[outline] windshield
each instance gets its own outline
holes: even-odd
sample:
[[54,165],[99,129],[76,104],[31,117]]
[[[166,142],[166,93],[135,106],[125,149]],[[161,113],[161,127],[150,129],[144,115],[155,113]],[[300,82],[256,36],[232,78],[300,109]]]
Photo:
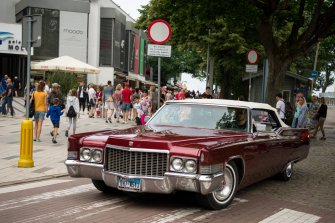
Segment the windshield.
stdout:
[[190,104],[173,103],[167,104],[146,124],[148,125],[161,125],[170,126],[193,127],[200,128],[233,130],[243,132],[247,132],[248,124],[248,113],[246,108],[230,107],[222,106],[204,105]]

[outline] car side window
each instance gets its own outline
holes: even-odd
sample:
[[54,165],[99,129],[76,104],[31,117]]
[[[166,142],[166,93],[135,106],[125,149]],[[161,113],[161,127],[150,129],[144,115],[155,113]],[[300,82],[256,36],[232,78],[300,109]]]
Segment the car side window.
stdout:
[[259,110],[253,109],[251,112],[253,129],[254,131],[263,132],[269,132],[274,131],[279,127],[280,127],[279,121],[277,119],[273,111],[265,110]]

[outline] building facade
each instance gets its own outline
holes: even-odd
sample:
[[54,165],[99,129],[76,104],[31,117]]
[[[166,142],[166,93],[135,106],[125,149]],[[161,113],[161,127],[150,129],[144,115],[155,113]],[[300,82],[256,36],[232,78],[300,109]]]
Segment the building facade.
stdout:
[[[132,18],[111,0],[8,0],[4,0],[3,6],[0,10],[0,31],[15,33],[15,39],[17,44],[22,42],[22,18],[29,15],[42,15],[42,46],[33,48],[32,63],[67,55],[99,68],[101,71],[99,75],[91,74],[84,75],[87,82],[97,84],[106,84],[108,80],[118,83],[130,82],[135,87],[146,82],[144,74],[146,66],[145,54],[146,42],[146,35],[141,31],[134,28],[134,19]],[[26,71],[26,50],[19,45],[20,52],[7,52],[0,51],[0,69],[1,73],[14,74],[20,74],[20,79],[24,82]],[[32,71],[32,77],[38,78],[42,74]],[[14,45],[10,48],[16,49]]]

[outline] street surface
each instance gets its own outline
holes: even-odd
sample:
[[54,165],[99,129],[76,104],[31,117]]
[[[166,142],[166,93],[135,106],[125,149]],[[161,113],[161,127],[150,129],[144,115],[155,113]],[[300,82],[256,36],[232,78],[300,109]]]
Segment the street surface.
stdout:
[[[63,163],[66,158],[66,139],[63,134],[66,126],[66,119],[62,118],[60,137],[56,146],[51,143],[49,119],[44,125],[42,143],[34,143],[34,158],[35,166],[31,168],[18,168],[20,127],[21,117],[14,118],[0,117],[0,146],[2,153],[0,157],[0,223],[15,222],[114,222],[119,223],[137,222],[141,223],[160,222],[176,222],[180,223],[199,222],[317,222],[335,222],[335,192],[334,188],[335,180],[335,110],[330,108],[325,127],[327,140],[323,141],[316,139],[311,140],[311,146],[310,153],[307,159],[295,165],[293,178],[288,182],[282,182],[275,179],[268,179],[253,185],[238,192],[234,201],[227,209],[216,211],[206,210],[196,204],[193,194],[180,192],[172,195],[144,194],[133,196],[125,193],[115,194],[105,194],[95,189],[93,185],[89,179],[73,178],[67,177],[66,167]],[[115,123],[107,124],[101,119],[88,119],[85,114],[80,120],[78,127],[78,132],[107,128],[124,128],[129,126],[120,126]]]

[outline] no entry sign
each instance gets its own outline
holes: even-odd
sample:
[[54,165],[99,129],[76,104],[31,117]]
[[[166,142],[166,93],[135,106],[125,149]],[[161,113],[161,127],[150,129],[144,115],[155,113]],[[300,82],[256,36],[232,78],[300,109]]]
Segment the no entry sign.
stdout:
[[172,34],[171,28],[168,22],[167,22],[163,20],[155,20],[149,25],[148,30],[148,36],[151,41],[156,44],[163,44],[167,42],[170,38]]
[[247,52],[247,56],[248,64],[256,64],[258,60],[258,54],[256,50],[250,50]]

